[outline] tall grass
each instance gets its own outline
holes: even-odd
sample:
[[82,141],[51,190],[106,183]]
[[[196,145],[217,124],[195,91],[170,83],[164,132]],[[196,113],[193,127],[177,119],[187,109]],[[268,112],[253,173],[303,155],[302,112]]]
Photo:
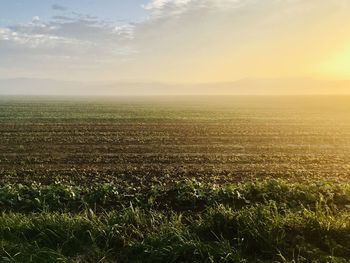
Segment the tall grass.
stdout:
[[185,181],[168,188],[155,188],[146,192],[124,192],[116,186],[96,185],[89,189],[60,185],[47,186],[33,185],[7,185],[0,188],[2,211],[0,218],[0,245],[1,261],[6,262],[347,262],[350,257],[350,213],[347,208],[350,203],[349,186],[320,184],[306,186],[278,181],[239,185],[229,185],[221,187],[213,185],[203,185],[193,181]]

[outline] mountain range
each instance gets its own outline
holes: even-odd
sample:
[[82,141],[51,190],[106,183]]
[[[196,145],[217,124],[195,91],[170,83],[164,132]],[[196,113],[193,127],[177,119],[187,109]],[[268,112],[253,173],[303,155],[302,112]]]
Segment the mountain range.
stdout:
[[350,81],[330,80],[320,80],[308,78],[280,78],[276,79],[258,78],[248,78],[230,82],[186,84],[182,83],[173,84],[171,83],[149,82],[131,82],[125,81],[109,83],[105,82],[90,82],[64,81],[49,79],[23,78],[14,78],[10,79],[0,79],[0,95],[5,95],[58,96],[117,96],[172,95],[309,95],[316,94],[320,95],[335,94],[350,94]]

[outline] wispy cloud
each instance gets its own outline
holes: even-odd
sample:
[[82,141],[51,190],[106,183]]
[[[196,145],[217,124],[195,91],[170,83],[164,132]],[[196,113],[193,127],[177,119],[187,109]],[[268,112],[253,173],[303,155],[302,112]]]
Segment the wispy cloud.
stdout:
[[147,4],[142,6],[147,10],[150,11],[152,16],[162,16],[169,15],[180,14],[186,11],[188,6],[195,0],[153,0]]
[[57,4],[53,4],[52,7],[53,10],[62,11],[66,11],[69,9],[67,7]]
[[[230,80],[252,75],[261,76],[283,75],[290,72],[299,73],[303,70],[302,66],[310,64],[320,55],[336,45],[336,41],[340,41],[341,31],[349,20],[348,15],[350,4],[348,0],[329,1],[325,0],[263,0],[151,0],[142,7],[149,15],[141,21],[127,22],[119,20],[107,21],[92,14],[83,14],[56,4],[52,6],[55,11],[50,19],[43,19],[37,16],[26,23],[18,23],[0,27],[0,39],[1,65],[17,67],[39,72],[46,72],[48,68],[58,72],[65,77],[68,69],[76,76],[103,78],[146,78],[169,81],[183,81]],[[86,69],[94,69],[93,74],[87,74]]]
[[0,68],[5,64],[8,71],[12,69],[18,72],[25,72],[26,67],[29,75],[38,75],[34,72],[41,72],[53,76],[58,74],[62,76],[67,75],[77,76],[86,75],[87,71],[97,71],[103,68],[110,67],[116,61],[122,63],[131,59],[137,52],[132,44],[128,43],[133,39],[133,25],[109,22],[99,19],[94,16],[70,12],[63,15],[53,17],[51,20],[42,20],[37,16],[27,23],[13,24],[7,27],[0,27],[0,48],[1,58]]
[[132,38],[133,30],[133,26],[128,24],[118,25],[108,23],[93,16],[76,13],[63,16],[54,16],[52,21],[43,21],[37,16],[33,17],[32,21],[25,23],[12,25],[6,28],[2,28],[0,32],[0,39],[11,41],[17,44],[26,45],[31,48],[41,48],[42,46],[54,48],[63,44],[67,44],[67,53],[69,48],[74,49],[77,44],[80,50],[84,50],[84,48],[92,48],[96,47],[95,54],[102,45],[103,49],[106,53],[110,49],[114,51],[115,49],[122,48],[121,44],[124,40]]
[[173,16],[177,16],[184,14],[188,12],[204,9],[212,9],[215,13],[219,8],[223,9],[232,8],[237,8],[237,7],[245,4],[249,4],[253,0],[152,0],[147,4],[142,7],[151,13],[151,18],[168,17]]

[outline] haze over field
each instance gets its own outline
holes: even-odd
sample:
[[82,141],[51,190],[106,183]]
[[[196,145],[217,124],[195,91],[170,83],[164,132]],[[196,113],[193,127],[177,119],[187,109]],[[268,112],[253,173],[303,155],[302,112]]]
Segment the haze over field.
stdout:
[[123,1],[119,0],[86,1],[50,0],[45,2],[38,0],[15,0],[0,2],[0,94],[43,95],[136,95],[221,94],[261,94],[274,95],[297,94],[350,94],[350,62],[350,16],[350,2],[346,0],[312,0],[308,1],[294,0],[287,1],[271,0],[146,0]]
[[201,263],[272,262],[350,262],[350,0],[0,0],[0,262],[141,262],[148,263],[181,262]]
[[172,83],[150,82],[112,82],[114,83],[103,82],[57,81],[59,80],[41,79],[19,78],[17,79],[6,79],[0,80],[0,95],[15,95],[48,96],[52,95],[63,96],[105,96],[109,95],[116,96],[154,96],[162,95],[166,96],[175,95],[279,95],[317,95],[350,94],[350,81],[339,81],[335,80],[325,81],[305,78],[271,79],[242,79],[237,81],[216,83]]

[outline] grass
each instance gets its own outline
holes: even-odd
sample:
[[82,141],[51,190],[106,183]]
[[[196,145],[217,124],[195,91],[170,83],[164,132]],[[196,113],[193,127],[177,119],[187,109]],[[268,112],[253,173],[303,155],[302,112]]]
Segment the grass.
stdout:
[[350,97],[252,97],[248,97],[156,98],[70,99],[66,98],[0,98],[0,262],[282,262],[350,262],[350,194],[349,173],[350,151]]
[[350,185],[330,185],[322,183],[307,186],[276,181],[218,186],[210,184],[204,184],[191,180],[186,180],[170,187],[155,187],[144,192],[132,190],[123,191],[114,185],[94,185],[90,189],[61,185],[43,186],[35,184],[25,185],[5,185],[1,187],[0,193],[3,212],[0,217],[1,257],[4,262],[250,262],[346,262],[350,257],[350,213],[347,208],[350,203]]
[[19,184],[7,184],[0,186],[0,207],[2,211],[26,213],[37,212],[79,212],[90,208],[96,212],[119,209],[131,205],[147,209],[164,210],[172,210],[182,212],[187,211],[201,211],[210,206],[219,204],[228,205],[233,209],[237,209],[254,204],[263,204],[271,200],[292,209],[313,208],[319,200],[323,200],[331,209],[348,209],[350,204],[350,184],[336,184],[324,182],[311,183],[307,185],[300,183],[292,183],[279,180],[268,180],[260,182],[256,182],[220,185],[205,183],[187,179],[170,186],[154,185],[149,188],[125,188],[113,183],[105,184],[96,184],[89,187],[83,186],[75,186],[58,183],[51,185],[42,185],[37,183]]

